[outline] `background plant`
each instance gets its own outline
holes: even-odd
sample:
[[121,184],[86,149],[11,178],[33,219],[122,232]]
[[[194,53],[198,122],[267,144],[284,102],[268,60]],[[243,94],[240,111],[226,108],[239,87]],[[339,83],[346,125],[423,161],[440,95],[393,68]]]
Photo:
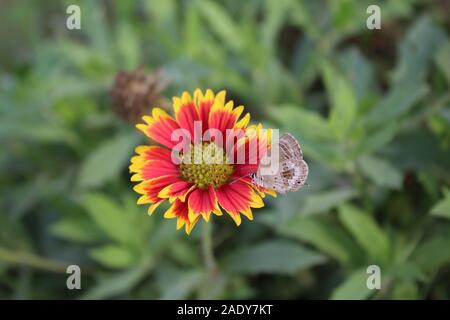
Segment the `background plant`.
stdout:
[[[143,1],[78,1],[82,11],[82,31],[68,31],[65,27],[65,8],[75,1],[5,1],[0,6],[1,27],[0,34],[0,171],[0,298],[325,298],[444,299],[450,297],[450,170],[450,21],[449,1],[378,1],[382,11],[382,30],[366,29],[366,7],[374,1],[215,0]],[[256,119],[299,137],[310,168],[309,186],[294,195],[280,196],[255,214],[255,221],[236,228],[231,220],[215,220],[213,239],[219,274],[207,275],[199,244],[202,222],[189,238],[175,230],[174,221],[163,221],[161,208],[149,219],[144,207],[137,207],[127,168],[133,148],[145,139],[114,113],[108,92],[118,69],[132,70],[143,63],[150,70],[162,69],[171,83],[164,95],[168,97],[198,88],[227,89],[227,96],[244,105]],[[82,291],[67,291],[65,267],[74,263],[82,266]],[[369,291],[365,286],[369,264],[381,265],[383,283],[381,291]]]

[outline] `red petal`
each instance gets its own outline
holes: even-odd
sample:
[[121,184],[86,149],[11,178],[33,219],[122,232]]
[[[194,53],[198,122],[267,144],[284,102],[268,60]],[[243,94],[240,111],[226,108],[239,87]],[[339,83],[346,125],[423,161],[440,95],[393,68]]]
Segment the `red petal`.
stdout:
[[201,215],[208,221],[210,216],[211,212],[213,212],[218,215],[221,215],[221,212],[218,206],[217,197],[214,189],[211,185],[208,189],[197,189],[192,192],[189,196],[188,202],[189,206],[189,216],[191,220]]
[[148,161],[142,166],[140,173],[141,176],[144,180],[148,180],[164,176],[179,176],[179,172],[177,167],[173,164],[165,161]]
[[169,148],[171,148],[176,145],[179,141],[172,141],[171,138],[172,132],[177,129],[179,129],[179,126],[177,122],[163,110],[158,108],[154,108],[152,113],[152,117],[146,116],[142,117],[147,124],[138,124],[136,127],[145,133],[149,137],[159,143]]
[[161,198],[168,198],[172,202],[176,200],[177,198],[184,202],[186,197],[189,193],[191,191],[192,191],[195,186],[192,184],[185,181],[178,181],[166,187],[159,192],[158,196]]
[[198,113],[197,109],[193,101],[191,100],[190,95],[185,92],[181,99],[175,97],[173,102],[174,106],[176,119],[180,127],[187,130],[189,132],[191,141],[194,141],[194,137],[196,137],[198,142],[201,138],[202,132],[200,129],[196,132],[195,122],[200,123],[200,117]]
[[240,222],[240,213],[242,213],[251,219],[251,207],[261,207],[264,205],[260,196],[254,192],[251,186],[246,183],[242,181],[237,181],[233,183],[227,184],[223,186],[217,190],[217,197],[220,204],[226,211],[235,221],[239,226]]
[[167,186],[181,180],[176,177],[170,176],[163,176],[165,177],[160,177],[152,180],[144,181],[134,187],[135,191],[146,196],[152,203],[158,202],[165,199],[159,197],[158,195],[161,190]]
[[172,218],[177,218],[177,229],[180,229],[184,224],[186,233],[189,234],[198,220],[200,216],[199,216],[195,219],[192,221],[189,220],[188,213],[188,206],[186,202],[181,202],[183,201],[176,200],[170,208],[165,212],[164,217],[169,219]]

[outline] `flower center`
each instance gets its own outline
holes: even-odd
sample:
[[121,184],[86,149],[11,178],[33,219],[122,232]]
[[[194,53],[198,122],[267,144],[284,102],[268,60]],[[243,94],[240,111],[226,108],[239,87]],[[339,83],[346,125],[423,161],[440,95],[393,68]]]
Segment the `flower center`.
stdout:
[[181,162],[179,166],[179,170],[182,178],[187,181],[196,185],[198,188],[205,189],[211,185],[216,188],[218,188],[229,180],[234,171],[234,165],[229,163],[229,161],[223,149],[218,147],[215,143],[207,142],[202,142],[190,147],[189,152],[181,156]]

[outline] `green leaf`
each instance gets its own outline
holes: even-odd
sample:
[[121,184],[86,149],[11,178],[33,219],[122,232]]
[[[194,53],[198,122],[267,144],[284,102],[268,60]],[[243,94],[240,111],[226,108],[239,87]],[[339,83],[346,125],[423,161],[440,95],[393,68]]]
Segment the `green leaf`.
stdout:
[[316,247],[323,252],[343,263],[356,262],[362,254],[360,248],[356,245],[351,237],[337,224],[332,221],[326,221],[318,216],[311,216],[305,217],[297,214],[278,230],[281,234],[295,238],[306,242]]
[[285,129],[298,133],[299,136],[303,138],[308,138],[312,140],[320,140],[329,138],[329,132],[327,123],[325,118],[322,117],[319,113],[315,112],[309,111],[299,106],[285,104],[269,109],[268,111],[273,119],[283,125]]
[[325,262],[325,257],[292,241],[282,240],[276,240],[265,242],[238,250],[226,258],[224,263],[224,267],[231,272],[250,274],[268,273],[275,274],[293,274],[302,269],[306,269]]
[[364,212],[356,207],[348,204],[344,204],[339,207],[339,218],[343,224],[350,232],[365,251],[367,252],[370,259],[369,262],[386,263],[390,254],[390,244],[387,236],[368,213]]
[[199,11],[210,26],[212,30],[222,41],[227,47],[232,49],[236,51],[240,51],[243,47],[244,44],[242,40],[241,32],[238,27],[237,23],[234,22],[231,17],[225,9],[219,4],[215,2],[209,0],[206,0],[199,2],[198,7]]
[[389,93],[375,104],[367,114],[365,117],[365,124],[371,126],[384,126],[391,121],[393,121],[400,116],[408,112],[411,107],[416,103],[422,99],[429,90],[427,85],[424,83],[406,82],[394,87]]
[[365,139],[360,139],[359,144],[357,147],[356,152],[357,155],[363,155],[372,153],[378,150],[387,144],[392,140],[399,129],[397,122],[393,121],[386,124],[375,130],[368,133],[364,138]]
[[418,287],[416,283],[411,281],[400,281],[394,285],[394,288],[392,292],[392,299],[397,300],[415,300],[420,299]]
[[439,69],[441,70],[447,81],[450,88],[450,41],[447,41],[436,53],[434,57],[434,59]]
[[108,245],[98,248],[92,249],[90,253],[91,257],[102,264],[107,267],[114,268],[126,268],[132,266],[136,261],[135,256],[131,252],[129,248],[113,245]]
[[324,63],[322,65],[322,74],[325,81],[328,97],[329,97],[331,106],[332,106],[329,119],[329,125],[332,132],[337,140],[341,140],[348,135],[354,123],[357,109],[357,103],[355,95],[348,81],[333,68],[330,64]]
[[444,192],[444,199],[443,199],[434,205],[431,210],[431,214],[432,216],[443,217],[450,219],[450,189],[445,189]]
[[325,191],[313,194],[309,196],[306,200],[305,204],[301,210],[301,214],[307,215],[325,213],[336,207],[340,204],[349,200],[353,198],[357,195],[356,191],[352,189],[336,189],[338,190]]
[[192,292],[200,285],[202,280],[204,279],[204,274],[200,271],[195,269],[190,271],[184,271],[172,270],[170,269],[165,271],[164,279],[160,280],[160,285],[162,292],[160,299],[167,300],[187,299]]
[[358,164],[360,167],[363,173],[377,185],[391,188],[396,189],[400,189],[402,184],[402,175],[400,171],[388,162],[384,160],[377,158],[369,156],[364,156],[358,160]]
[[103,239],[102,235],[97,226],[93,224],[89,218],[85,217],[65,217],[57,222],[51,226],[51,230],[52,234],[70,241],[84,243],[92,243]]
[[369,276],[366,271],[366,269],[362,269],[355,271],[342,283],[334,290],[331,296],[331,299],[336,300],[360,300],[367,299],[374,291],[369,289],[367,286],[367,280]]
[[151,269],[151,264],[144,264],[135,268],[117,273],[112,274],[102,277],[99,282],[86,293],[86,294],[81,297],[88,300],[105,299],[115,297],[128,293],[132,289],[140,282]]
[[128,133],[117,136],[97,147],[84,161],[81,166],[78,178],[78,184],[81,188],[96,187],[100,186],[112,178],[119,175],[120,171],[131,156],[131,152],[137,141],[137,137],[135,133]]
[[123,62],[122,64],[124,67],[129,69],[134,68],[140,63],[140,51],[139,40],[136,35],[136,30],[134,30],[130,24],[125,22],[121,22],[118,27],[117,36],[117,44],[118,50]]
[[286,15],[290,6],[290,1],[282,0],[284,1],[276,1],[266,0],[264,2],[265,14],[265,18],[261,27],[262,40],[266,48],[272,51],[277,44],[276,39],[285,21]]
[[115,202],[106,196],[98,193],[92,193],[84,196],[82,203],[93,220],[110,238],[120,243],[126,244],[135,240],[137,235],[125,211]]
[[434,272],[443,266],[450,264],[450,231],[448,228],[441,231],[437,232],[431,237],[423,241],[416,249],[411,256],[411,260],[417,264],[426,272]]
[[354,91],[359,101],[361,101],[372,93],[374,81],[374,67],[370,63],[364,56],[357,47],[351,47],[350,49],[343,52],[339,57],[339,62],[344,72],[352,87],[353,93]]
[[408,87],[412,89],[409,93],[413,94],[415,89],[410,87],[411,84],[416,85],[425,79],[429,63],[435,53],[445,41],[445,33],[433,23],[429,17],[425,16],[416,20],[405,36],[400,45],[399,58],[399,62],[395,70],[393,77],[393,85],[396,87],[405,83],[409,83]]

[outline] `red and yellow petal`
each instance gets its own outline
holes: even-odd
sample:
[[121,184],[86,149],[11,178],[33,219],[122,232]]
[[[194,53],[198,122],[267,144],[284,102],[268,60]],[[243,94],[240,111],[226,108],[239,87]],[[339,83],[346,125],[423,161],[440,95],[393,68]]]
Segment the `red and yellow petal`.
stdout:
[[170,219],[173,218],[177,218],[177,229],[179,229],[185,225],[185,232],[190,235],[190,233],[197,222],[199,220],[200,216],[193,220],[190,220],[188,216],[188,204],[177,199],[168,210],[164,214],[164,218]]
[[173,176],[175,177],[179,175],[179,172],[176,166],[162,161],[148,161],[141,169],[139,173],[143,180],[149,180],[160,177],[165,176]]
[[156,160],[171,162],[172,164],[172,154],[171,150],[168,149],[163,147],[157,146],[140,146],[136,147],[135,152],[145,160],[155,161]]
[[169,202],[173,203],[174,201],[178,199],[183,202],[185,202],[186,197],[191,191],[195,189],[195,185],[191,183],[184,181],[180,180],[164,188],[158,193],[158,197],[166,199],[169,199]]
[[137,202],[139,204],[143,204],[150,203],[151,205],[148,210],[148,213],[150,216],[160,203],[166,199],[161,198],[158,196],[159,192],[167,186],[176,182],[179,181],[179,178],[170,176],[165,176],[149,180],[144,181],[134,186],[134,190],[138,193],[142,195]]
[[210,111],[214,102],[215,98],[214,93],[209,88],[204,95],[201,90],[197,89],[194,93],[194,101],[196,104],[198,111],[199,116],[202,123],[203,130],[202,134],[207,130],[209,129],[209,117]]
[[135,173],[131,178],[131,181],[139,181],[153,179],[162,176],[178,176],[178,169],[171,159],[171,151],[165,148],[157,146],[140,146],[135,149],[138,155],[131,158],[131,164],[129,167],[130,172]]
[[246,129],[246,136],[239,140],[237,142],[234,146],[232,152],[231,152],[235,158],[240,154],[245,154],[245,159],[240,163],[238,163],[240,167],[235,171],[245,171],[252,170],[259,165],[260,161],[267,153],[270,148],[271,130],[262,131],[262,125],[260,124],[257,126],[252,126]]
[[234,181],[236,182],[224,185],[217,190],[217,197],[220,205],[233,219],[237,225],[240,225],[241,221],[240,213],[244,214],[248,219],[252,220],[253,218],[251,208],[259,208],[265,206],[261,198],[253,189],[250,185],[242,181]]
[[180,128],[177,122],[169,115],[163,110],[159,108],[153,108],[152,112],[152,116],[144,116],[143,119],[147,124],[137,124],[136,127],[143,132],[150,138],[163,145],[169,148],[174,147],[179,141],[172,141],[171,137],[173,131]]
[[[200,122],[200,117],[196,106],[189,93],[184,91],[181,98],[177,97],[173,97],[173,106],[176,120],[181,128],[185,129],[189,132],[191,140],[195,142],[200,140],[203,132],[199,129],[197,133],[196,131],[195,122]],[[193,140],[196,136],[197,141]]]
[[216,99],[210,111],[209,118],[209,128],[213,128],[217,129],[221,131],[224,137],[227,129],[230,129],[234,127],[243,110],[242,105],[234,109],[233,107],[234,105],[233,101],[229,101],[224,105],[220,100]]
[[208,189],[198,189],[198,188],[191,193],[188,198],[189,215],[189,219],[192,221],[196,219],[201,216],[208,222],[210,217],[211,212],[219,216],[223,214],[222,213],[218,205],[218,202],[215,190],[211,185]]

